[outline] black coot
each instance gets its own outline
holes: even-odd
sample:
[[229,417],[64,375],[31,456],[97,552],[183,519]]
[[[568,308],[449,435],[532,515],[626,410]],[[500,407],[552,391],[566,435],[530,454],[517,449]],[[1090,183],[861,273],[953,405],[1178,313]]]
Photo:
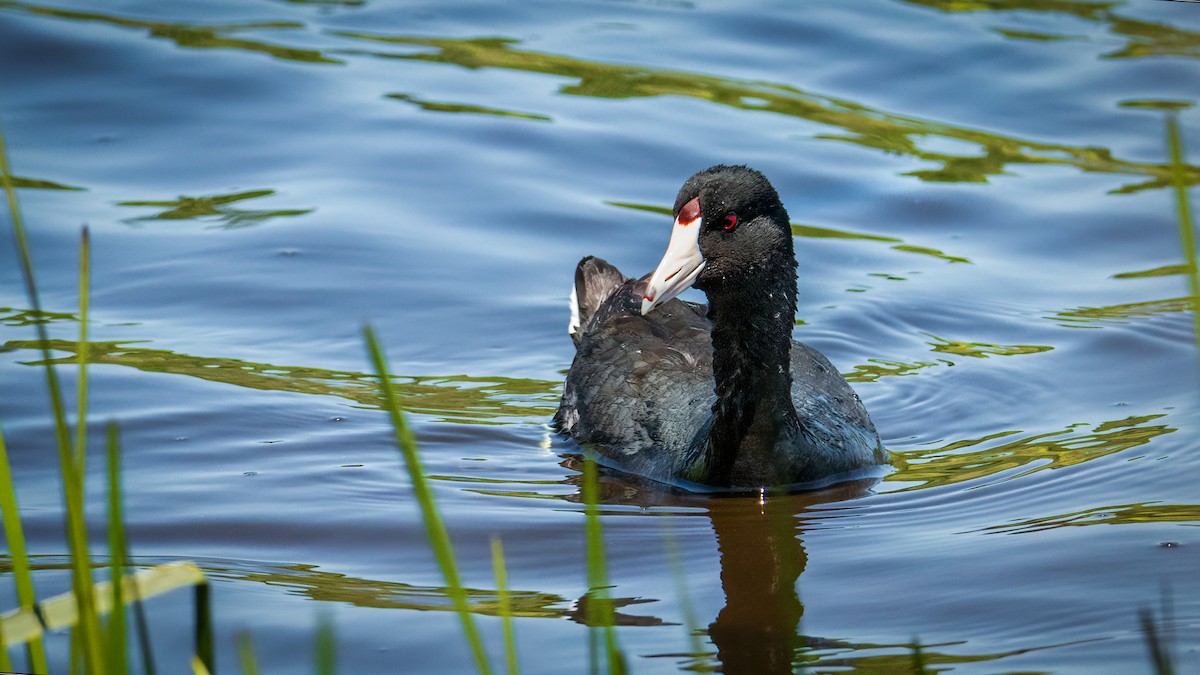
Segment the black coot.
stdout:
[[[748,167],[718,165],[695,174],[682,186],[674,206],[675,222],[667,250],[659,266],[648,278],[628,279],[605,261],[589,256],[578,264],[572,296],[571,331],[577,350],[554,421],[557,428],[577,441],[592,446],[618,468],[666,482],[684,481],[722,488],[755,488],[808,483],[888,461],[887,454],[861,401],[827,359],[815,349],[791,339],[796,307],[796,264],[788,216],[774,188],[762,174]],[[677,294],[693,284],[708,296],[708,307],[674,299]]]

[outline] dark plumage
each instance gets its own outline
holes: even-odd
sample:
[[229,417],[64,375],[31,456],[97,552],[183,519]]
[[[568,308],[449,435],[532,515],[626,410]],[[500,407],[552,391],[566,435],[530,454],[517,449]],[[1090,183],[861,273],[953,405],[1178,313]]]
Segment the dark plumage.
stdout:
[[[682,480],[714,487],[753,488],[805,483],[888,461],[861,400],[821,353],[791,339],[796,304],[796,265],[788,216],[775,190],[761,173],[743,166],[714,166],[691,177],[681,188],[674,207],[675,224],[666,255],[655,273],[634,281],[597,257],[584,258],[576,269],[572,331],[577,350],[554,422],[560,431],[596,449],[620,469],[668,482]],[[672,299],[691,284],[707,293],[709,306]]]

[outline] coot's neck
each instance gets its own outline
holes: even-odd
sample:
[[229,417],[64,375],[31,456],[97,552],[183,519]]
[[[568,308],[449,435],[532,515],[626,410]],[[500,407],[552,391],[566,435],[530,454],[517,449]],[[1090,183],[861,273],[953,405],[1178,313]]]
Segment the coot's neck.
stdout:
[[800,425],[792,402],[790,362],[791,336],[796,308],[796,266],[789,239],[785,250],[779,250],[747,279],[725,288],[709,288],[709,318],[712,323],[713,363],[717,400],[713,407],[712,424],[704,450],[708,482],[726,485],[736,481],[740,487],[752,481],[765,486],[782,480],[778,463],[780,441],[793,437]]

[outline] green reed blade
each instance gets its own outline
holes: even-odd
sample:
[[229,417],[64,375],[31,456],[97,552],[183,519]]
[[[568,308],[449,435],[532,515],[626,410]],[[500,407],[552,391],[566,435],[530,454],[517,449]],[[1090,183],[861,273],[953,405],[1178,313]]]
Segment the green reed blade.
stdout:
[[1174,675],[1173,662],[1166,641],[1161,633],[1157,622],[1152,612],[1148,609],[1142,608],[1139,612],[1139,620],[1148,652],[1156,675]]
[[75,462],[77,469],[77,477],[80,481],[79,492],[83,493],[82,481],[85,474],[86,461],[87,413],[88,389],[87,371],[89,345],[88,338],[88,326],[90,282],[90,240],[88,228],[85,224],[81,232],[79,283],[79,321],[80,329],[77,354],[78,373],[77,378],[77,406],[75,452]]
[[[134,591],[132,604],[143,672],[147,675],[156,675],[156,668],[152,650],[148,624],[143,599],[150,596],[146,594],[142,584],[138,579],[140,575],[136,574],[131,577],[132,585]],[[127,547],[123,553],[126,560],[132,559]]]
[[[591,457],[584,457],[582,495],[585,507],[585,533],[587,548],[587,579],[588,583],[587,608],[587,621],[593,634],[597,625],[602,628],[603,644],[610,674],[622,674],[627,671],[624,656],[619,647],[615,633],[615,613],[608,591],[607,566],[601,525],[599,515],[599,498],[598,469]],[[597,638],[589,638],[592,653],[596,652]]]
[[[108,527],[112,588],[112,605],[108,622],[107,668],[110,673],[120,674],[128,671],[128,648],[124,591],[124,584],[117,581],[124,578],[126,562],[125,556],[126,546],[120,475],[118,427],[113,421],[107,424],[107,442],[106,446],[108,487]],[[81,430],[85,425],[79,424]]]
[[915,675],[928,675],[928,671],[925,664],[925,660],[919,640],[914,638],[912,646],[912,659],[913,671]]
[[70,675],[87,675],[87,671],[84,669],[83,658],[82,633],[77,630],[70,630],[70,652],[69,657],[70,671]]
[[328,615],[323,615],[319,618],[315,646],[315,669],[316,675],[334,675],[336,670],[336,643],[331,620]]
[[1167,141],[1170,157],[1171,181],[1174,188],[1181,247],[1183,251],[1193,306],[1194,334],[1198,349],[1200,349],[1200,269],[1198,269],[1195,231],[1190,206],[1188,191],[1187,172],[1182,139],[1178,124],[1178,113],[1173,111],[1166,117]]
[[663,529],[664,537],[664,543],[676,588],[676,593],[684,621],[684,626],[693,658],[700,658],[703,652],[703,648],[700,637],[700,628],[687,586],[686,574],[677,538],[669,522],[664,519]]
[[1139,610],[1139,621],[1155,675],[1173,675],[1176,671],[1174,653],[1174,630],[1175,624],[1173,595],[1169,585],[1165,584],[1161,587],[1160,604],[1160,616],[1155,616],[1151,609],[1144,607]]
[[513,625],[510,596],[508,590],[507,573],[502,544],[499,537],[494,536],[491,541],[491,551],[494,575],[497,588],[497,610],[501,619],[503,639],[505,647],[506,670],[511,675],[517,675],[519,669]]
[[[92,595],[93,579],[91,570],[83,508],[82,473],[74,462],[68,425],[59,382],[53,366],[48,363],[44,369],[54,420],[65,506],[66,529],[72,564],[72,584],[84,618],[80,623],[82,649],[85,666],[88,672],[99,672],[103,665],[101,637]],[[40,314],[42,309],[36,283],[28,242],[13,183],[2,131],[0,131],[0,177],[6,196],[26,291],[33,311]],[[44,360],[49,360],[49,340],[46,325],[38,321],[35,326]]]
[[195,610],[195,652],[197,656],[210,672],[215,670],[212,612],[211,611],[211,588],[207,581],[194,586]]
[[191,660],[191,664],[193,675],[211,675],[211,671],[209,669],[199,656],[193,656]]
[[[13,570],[18,599],[21,608],[31,609],[37,601],[19,513],[16,492],[2,430],[0,430],[0,511]],[[37,673],[47,673],[48,669],[42,640],[40,636],[26,642],[27,657],[30,670]],[[0,668],[11,671],[11,665],[0,664]],[[0,649],[4,656],[7,661],[7,650]]]
[[481,673],[491,674],[490,664],[469,608],[465,591],[461,585],[451,541],[436,506],[433,493],[427,482],[420,460],[415,438],[401,410],[392,385],[390,373],[381,347],[372,328],[364,325],[364,334],[369,354],[378,377],[384,404],[390,414],[397,442],[416,498],[420,507],[427,536],[447,584],[447,591],[460,618],[465,636],[471,650],[477,670]]
[[[0,671],[9,672],[13,670],[12,663],[9,656],[7,648],[0,648]],[[4,639],[3,630],[0,626],[0,645],[5,644]]]
[[236,638],[240,665],[243,675],[258,675],[258,669],[257,660],[255,656],[251,635],[247,632],[239,632]]

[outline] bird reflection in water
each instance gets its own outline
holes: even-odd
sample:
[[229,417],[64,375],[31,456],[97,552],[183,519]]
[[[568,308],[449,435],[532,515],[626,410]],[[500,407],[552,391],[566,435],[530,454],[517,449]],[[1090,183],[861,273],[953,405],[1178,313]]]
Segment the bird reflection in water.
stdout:
[[[800,649],[828,643],[803,636],[799,628],[804,609],[797,586],[808,560],[802,537],[808,508],[870,495],[879,478],[861,479],[810,492],[772,494],[767,490],[741,495],[703,495],[682,493],[665,486],[613,471],[602,471],[600,481],[601,503],[607,505],[634,505],[644,507],[703,507],[713,529],[720,558],[720,579],[726,602],[706,630],[716,652],[714,665],[723,673],[793,673]],[[571,457],[564,464],[570,469],[582,464]]]

